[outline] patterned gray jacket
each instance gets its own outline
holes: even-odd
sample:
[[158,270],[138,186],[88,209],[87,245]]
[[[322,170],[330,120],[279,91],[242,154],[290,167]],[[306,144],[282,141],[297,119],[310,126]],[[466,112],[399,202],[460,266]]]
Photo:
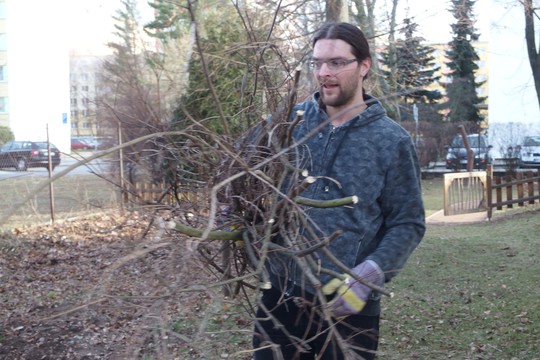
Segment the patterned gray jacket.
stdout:
[[[409,133],[388,116],[378,100],[368,95],[364,95],[368,108],[357,116],[340,127],[334,128],[330,125],[327,114],[319,106],[319,94],[315,93],[312,99],[296,105],[295,110],[304,110],[303,120],[295,127],[294,138],[299,145],[298,150],[306,168],[317,180],[302,193],[303,197],[314,199],[333,199],[356,195],[359,200],[355,205],[330,208],[307,208],[307,214],[320,238],[328,236],[339,229],[343,233],[332,241],[328,248],[344,265],[351,268],[368,259],[375,261],[383,271],[387,282],[399,273],[410,255],[422,239],[425,231],[425,220],[420,183],[421,175],[414,146]],[[287,266],[269,266],[273,286],[286,290],[294,283],[309,290],[310,286],[295,263],[289,260]],[[320,266],[341,273],[340,269],[321,252],[316,255]],[[375,315],[380,311],[378,296],[373,296],[374,304],[368,303],[362,314]],[[330,280],[330,275],[319,273],[320,280],[323,284]]]

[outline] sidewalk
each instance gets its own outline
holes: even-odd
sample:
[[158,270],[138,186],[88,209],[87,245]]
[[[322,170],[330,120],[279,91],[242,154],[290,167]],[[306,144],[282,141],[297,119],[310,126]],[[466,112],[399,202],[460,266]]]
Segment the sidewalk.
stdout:
[[440,210],[426,217],[426,223],[429,224],[443,225],[446,224],[457,224],[476,223],[488,221],[487,212],[479,212],[464,214],[445,216],[444,214],[444,210]]

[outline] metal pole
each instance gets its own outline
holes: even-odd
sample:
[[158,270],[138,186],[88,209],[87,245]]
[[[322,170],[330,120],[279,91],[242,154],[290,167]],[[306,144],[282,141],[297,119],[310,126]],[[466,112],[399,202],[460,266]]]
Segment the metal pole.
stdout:
[[[119,149],[119,153],[120,179],[120,208],[123,213],[124,207],[124,192],[126,191],[125,186],[124,170],[123,161],[123,149],[122,147]],[[118,123],[118,145],[122,145],[122,131],[120,123]]]
[[413,115],[415,122],[415,146],[418,147],[419,143],[419,127],[418,108],[415,102],[413,105]]
[[[55,212],[54,193],[54,189],[53,182],[49,181],[49,188],[50,212],[50,216],[51,222],[54,226],[55,216]],[[48,164],[49,180],[52,178],[52,163],[51,146],[49,138],[49,132],[48,123],[46,126],[47,145],[48,157]]]

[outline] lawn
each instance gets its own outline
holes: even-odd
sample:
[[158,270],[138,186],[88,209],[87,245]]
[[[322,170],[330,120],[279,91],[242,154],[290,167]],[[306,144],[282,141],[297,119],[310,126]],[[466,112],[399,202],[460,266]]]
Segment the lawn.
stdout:
[[[384,299],[381,351],[381,359],[506,359],[527,360],[540,359],[540,268],[537,253],[540,241],[540,225],[538,208],[532,207],[530,211],[505,217],[496,221],[454,226],[429,225],[422,243],[412,256],[403,272],[389,286],[396,295],[393,299]],[[443,202],[431,192],[438,187],[436,179],[424,186],[424,198],[428,214]]]
[[[64,176],[53,183],[52,189],[54,196],[54,218],[57,220],[85,214],[98,212],[116,206],[118,190],[108,181],[95,175]],[[0,229],[8,229],[15,226],[32,225],[49,222],[51,218],[51,202],[50,190],[48,186],[32,196],[30,200],[12,213],[12,207],[29,194],[33,193],[37,186],[48,179],[35,177],[21,177],[12,179],[0,181],[2,206],[0,212],[2,216],[9,212],[11,215],[6,224],[0,224]]]
[[[461,225],[429,225],[424,240],[413,254],[402,273],[387,286],[396,296],[383,299],[382,333],[379,359],[389,360],[436,359],[465,359],[540,360],[540,262],[537,258],[540,236],[540,211],[537,206],[518,213],[509,212],[495,221]],[[245,359],[249,356],[251,327],[244,308],[233,306],[230,300],[221,300],[219,294],[201,293],[197,311],[188,311],[195,305],[177,299],[173,302],[185,310],[167,317],[167,324],[163,324],[173,336],[167,340],[181,346],[182,350],[175,350],[183,358],[197,358],[193,354],[204,354],[209,358],[218,358],[223,353],[228,353],[232,359]],[[56,204],[59,218],[85,211],[100,211],[114,203],[115,191],[105,181],[95,177],[67,177],[55,183]],[[442,208],[442,178],[423,179],[423,195],[427,216]],[[15,218],[27,223],[47,214],[47,191],[34,198],[33,204],[27,204]],[[12,203],[32,189],[33,183],[3,182],[2,193],[8,203]],[[184,278],[168,272],[172,267],[169,263],[163,272],[182,280],[179,285],[167,279],[167,289],[186,287]],[[140,269],[132,270],[135,278],[123,279],[122,285],[140,283]],[[192,333],[201,335],[198,341],[183,342],[178,340]],[[127,239],[128,246],[121,246],[116,240],[112,249],[130,249],[134,239]],[[51,228],[51,237],[62,237],[62,228]],[[74,266],[78,267],[85,258],[84,254],[75,256]],[[149,254],[149,263],[157,265],[156,254]],[[181,262],[183,257],[170,256]],[[44,263],[45,270],[50,271],[48,265]],[[90,225],[79,228],[89,230]],[[108,296],[119,296],[113,292]]]

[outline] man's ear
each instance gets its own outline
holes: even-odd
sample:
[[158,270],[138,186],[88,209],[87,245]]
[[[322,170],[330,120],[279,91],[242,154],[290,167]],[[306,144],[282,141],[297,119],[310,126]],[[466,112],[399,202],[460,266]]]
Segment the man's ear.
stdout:
[[371,59],[367,58],[360,62],[360,72],[364,78],[367,75],[370,69],[372,64]]

